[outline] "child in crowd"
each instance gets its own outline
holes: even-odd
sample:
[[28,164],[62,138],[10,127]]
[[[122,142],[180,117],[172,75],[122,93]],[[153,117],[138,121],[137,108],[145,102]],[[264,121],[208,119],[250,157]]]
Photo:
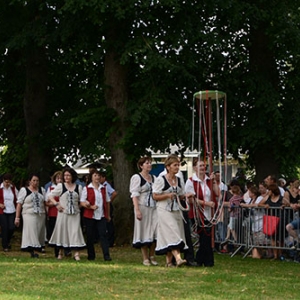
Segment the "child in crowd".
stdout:
[[231,187],[231,192],[233,196],[230,198],[229,203],[230,220],[227,229],[227,235],[224,242],[221,244],[225,244],[231,241],[230,238],[231,234],[235,243],[236,241],[237,243],[237,234],[235,229],[238,223],[238,219],[240,215],[240,207],[239,209],[240,204],[243,199],[242,194],[242,192],[239,186],[235,185]]

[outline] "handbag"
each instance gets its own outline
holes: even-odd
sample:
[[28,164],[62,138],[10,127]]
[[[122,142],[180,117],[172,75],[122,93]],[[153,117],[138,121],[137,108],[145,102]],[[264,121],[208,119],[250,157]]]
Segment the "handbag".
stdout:
[[276,216],[266,215],[264,215],[263,218],[263,233],[269,236],[272,236],[277,234],[279,224],[280,220],[280,218]]

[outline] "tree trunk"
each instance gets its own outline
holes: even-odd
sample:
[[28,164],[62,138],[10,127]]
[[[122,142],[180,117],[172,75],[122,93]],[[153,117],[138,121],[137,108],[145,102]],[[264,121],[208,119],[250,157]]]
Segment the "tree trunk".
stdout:
[[[275,59],[275,55],[271,48],[271,44],[268,37],[266,33],[267,29],[267,24],[261,23],[257,28],[251,29],[250,33],[250,37],[251,45],[249,49],[249,55],[250,71],[257,75],[257,79],[261,80],[261,84],[267,83],[271,85],[273,89],[273,91],[277,91],[279,82],[278,75],[277,67]],[[268,96],[268,91],[265,90],[265,95],[262,96]],[[259,97],[260,93],[256,96]]]
[[256,182],[260,182],[264,180],[268,175],[273,175],[278,176],[279,174],[279,167],[278,163],[274,160],[274,156],[275,156],[272,149],[273,148],[268,145],[263,146],[262,144],[262,147],[258,148],[254,155],[254,161],[256,168]]
[[44,149],[43,141],[46,137],[44,133],[45,125],[47,121],[46,118],[46,112],[47,106],[46,102],[47,82],[47,74],[46,61],[43,49],[40,49],[31,45],[27,53],[26,62],[26,85],[24,97],[24,112],[28,144],[28,172],[39,172],[41,182],[43,183],[49,180],[49,175],[47,170],[49,170],[52,163],[52,156],[48,154],[47,149]]
[[129,184],[130,178],[134,172],[132,164],[127,160],[125,151],[120,146],[125,136],[126,130],[126,126],[125,119],[127,115],[126,104],[128,99],[127,80],[127,70],[125,66],[121,65],[115,52],[111,51],[106,53],[105,64],[105,75],[106,91],[105,95],[106,101],[108,107],[114,109],[117,116],[114,121],[109,140],[109,146],[111,151],[112,161],[112,167],[115,186],[119,196],[114,200],[114,211],[115,213],[114,220],[116,232],[116,244],[121,245],[131,243],[132,239],[133,225],[133,207],[129,192]]
[[[255,101],[254,106],[259,110],[257,113],[256,118],[263,118],[266,120],[274,120],[274,112],[277,108],[278,88],[279,84],[278,79],[279,78],[274,54],[270,45],[269,38],[266,33],[267,29],[267,25],[261,22],[255,29],[251,29],[250,39],[251,45],[249,52],[250,71],[255,78],[255,87],[251,92],[254,96]],[[252,154],[254,158],[254,163],[256,171],[256,180],[260,181],[270,174],[278,175],[280,167],[276,161],[276,151],[273,150],[276,146],[276,137],[274,137],[274,128],[271,126],[265,126],[261,128],[255,128],[255,130],[263,130],[268,136],[273,138],[269,138],[266,144],[263,140],[260,145],[253,150]],[[269,109],[263,109],[264,107]]]

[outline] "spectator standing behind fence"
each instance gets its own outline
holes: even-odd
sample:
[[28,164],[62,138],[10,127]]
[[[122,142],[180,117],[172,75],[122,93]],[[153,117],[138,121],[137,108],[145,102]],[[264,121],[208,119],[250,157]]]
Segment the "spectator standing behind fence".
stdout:
[[278,181],[278,186],[282,188],[286,191],[287,191],[287,186],[286,185],[287,183],[285,179],[283,178],[279,178]]
[[21,250],[30,252],[32,258],[36,258],[40,257],[36,251],[40,251],[45,245],[45,238],[46,234],[45,221],[46,216],[45,212],[45,191],[43,187],[39,187],[39,177],[36,173],[29,176],[29,183],[28,187],[22,187],[19,192],[18,196],[16,212],[15,225],[18,227],[20,224],[20,217],[22,211],[23,224]]
[[176,198],[183,199],[187,196],[193,196],[189,194],[185,195],[184,184],[176,175],[179,171],[180,163],[179,158],[175,155],[169,155],[165,161],[165,165],[167,172],[167,174],[157,178],[156,179],[153,186],[153,198],[157,203],[158,228],[157,233],[157,245],[155,250],[157,255],[166,255],[166,267],[173,267],[172,259],[173,255],[176,261],[176,265],[179,267],[186,263],[186,260],[181,258],[180,252],[188,248],[186,244],[182,215]]
[[[299,204],[300,197],[299,193],[300,181],[298,180],[294,180],[290,185],[289,189],[287,189],[284,195],[283,200],[284,205],[289,207],[290,206],[293,208],[293,206],[291,206],[291,204]],[[294,217],[293,216],[293,213],[291,210],[290,218]]]
[[216,171],[214,172],[215,178],[215,180],[219,188],[221,194],[220,195],[220,199],[224,196],[225,192],[229,191],[228,190],[228,188],[226,184],[222,181],[221,182],[220,171]]
[[10,243],[14,232],[15,227],[14,220],[15,222],[17,195],[18,191],[12,183],[12,175],[7,173],[2,176],[3,181],[0,187],[0,221],[2,240],[2,246],[4,252],[8,252],[11,247]]
[[131,197],[133,202],[135,219],[134,220],[134,224],[133,247],[141,250],[143,262],[144,266],[156,265],[158,264],[154,257],[157,235],[157,226],[158,222],[157,217],[156,201],[154,201],[152,193],[153,184],[156,180],[154,176],[150,174],[152,167],[152,159],[146,156],[139,159],[137,163],[138,170],[140,170],[140,173],[132,175],[130,182],[130,188]]
[[278,187],[280,191],[280,194],[283,198],[285,191],[281,186],[278,186],[276,176],[274,175],[270,175],[266,177],[265,180],[264,180],[267,185],[268,186],[272,184],[276,184]]
[[[226,228],[224,216],[224,211],[223,209],[218,220],[218,222],[216,226],[216,233],[217,241],[222,242],[225,240],[226,234]],[[226,200],[226,194],[228,190],[228,188],[226,184],[222,181],[221,180],[220,175],[220,171],[216,171],[215,174],[215,180],[218,186],[220,191],[219,200],[221,203]],[[223,251],[220,249],[219,249],[219,250]]]
[[[233,196],[230,198],[229,203],[225,203],[225,205],[230,207],[228,209],[230,213],[230,218],[229,223],[227,229],[227,235],[223,244],[230,242],[232,242],[237,243],[238,239],[237,230],[239,226],[241,220],[240,219],[241,216],[240,211],[240,204],[243,200],[242,192],[239,186],[235,185],[233,187],[232,185],[230,191]],[[233,242],[230,238],[232,234]]]
[[[190,215],[196,223],[197,227],[196,229],[199,236],[199,247],[196,256],[197,265],[200,266],[210,267],[214,266],[214,258],[212,246],[212,229],[211,222],[213,215],[214,209],[216,206],[217,200],[220,194],[219,186],[215,180],[215,173],[211,173],[209,178],[206,174],[206,163],[198,158],[193,158],[193,169],[194,173],[192,177],[187,180],[185,188],[187,193],[194,195],[193,211],[198,210],[198,214]],[[199,214],[200,218],[197,217]]]
[[100,184],[102,184],[106,189],[108,193],[110,200],[109,204],[110,208],[110,222],[107,223],[107,233],[109,245],[109,247],[113,247],[114,245],[114,234],[115,230],[114,229],[114,225],[113,221],[114,217],[113,208],[114,210],[113,203],[114,199],[117,197],[117,193],[111,185],[111,184],[107,182],[106,177],[106,173],[101,171],[99,174],[100,174]]
[[110,200],[106,187],[100,183],[100,172],[96,170],[92,170],[89,175],[91,182],[85,187],[83,189],[80,201],[81,206],[84,208],[83,215],[86,228],[87,244],[88,260],[95,260],[95,251],[94,244],[97,237],[100,241],[104,259],[106,261],[112,261],[109,252],[109,244],[106,232],[106,228],[107,222],[110,222],[110,208],[109,204]]
[[[71,168],[65,168],[63,171],[63,183],[59,183],[49,195],[50,201],[57,207],[58,213],[56,223],[49,244],[51,246],[55,246],[60,248],[59,252],[58,259],[62,259],[62,249],[70,248],[75,251],[74,258],[76,261],[80,261],[80,256],[79,251],[86,246],[82,232],[80,220],[80,214],[79,203],[82,190],[82,186],[75,183],[77,179],[77,174],[75,170]],[[55,201],[55,196],[59,196],[59,202]]]
[[[269,191],[266,197],[264,197],[258,205],[259,207],[263,207],[267,209],[267,214],[270,215],[276,216],[280,218],[280,220],[277,232],[275,235],[271,236],[271,245],[274,247],[283,246],[284,233],[285,229],[284,223],[283,198],[280,193],[280,189],[279,189],[278,185],[273,183],[273,184],[268,185],[268,189]],[[273,257],[274,259],[278,259],[281,254],[281,250],[273,248]]]
[[[263,227],[263,221],[264,209],[260,208],[258,208],[258,204],[260,203],[263,198],[259,190],[256,186],[251,186],[248,191],[249,191],[249,196],[251,200],[250,203],[241,203],[240,206],[244,208],[249,208],[250,210],[250,215],[252,235],[253,239],[252,240],[252,244],[253,246],[258,245],[262,245],[264,244],[265,236],[263,232],[262,233]],[[262,253],[260,249],[255,247],[252,250],[252,258],[258,258],[258,259],[262,258]]]
[[289,220],[293,220],[286,225],[286,229],[289,235],[293,238],[293,242],[291,243],[290,244],[291,249],[295,249],[299,247],[299,239],[298,232],[300,228],[300,220],[299,216],[300,202],[300,197],[299,193],[300,181],[298,180],[297,180],[290,184],[290,189],[285,192],[285,195],[283,201],[285,205],[292,208],[291,212],[290,210]]
[[266,197],[268,194],[268,188],[267,184],[263,181],[261,182],[260,182],[258,187],[260,194],[259,199],[257,199],[257,203],[260,203],[262,199]]
[[243,202],[247,204],[251,202],[252,199],[251,198],[249,194],[249,191],[250,187],[254,186],[254,182],[248,181],[247,180],[246,187],[246,191],[243,196]]

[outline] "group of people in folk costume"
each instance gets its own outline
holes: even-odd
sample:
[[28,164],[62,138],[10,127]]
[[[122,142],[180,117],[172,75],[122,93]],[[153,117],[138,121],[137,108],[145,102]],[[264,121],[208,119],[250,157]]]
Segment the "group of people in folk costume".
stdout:
[[[2,233],[2,245],[5,252],[9,251],[11,247],[10,242],[15,226],[19,228],[22,218],[22,233],[21,250],[28,251],[33,258],[39,258],[39,252],[43,252],[45,247],[46,235],[49,239],[48,244],[54,248],[55,257],[61,259],[65,256],[73,255],[74,260],[80,261],[80,250],[87,248],[88,260],[95,260],[95,250],[94,246],[95,242],[100,240],[104,261],[111,261],[107,231],[107,222],[111,221],[110,206],[111,199],[115,199],[116,193],[107,181],[100,179],[105,178],[102,172],[96,169],[92,169],[89,174],[89,179],[86,186],[77,183],[78,178],[75,170],[67,167],[62,171],[55,172],[52,177],[51,183],[46,191],[39,183],[39,176],[36,174],[31,174],[28,179],[28,184],[19,191],[12,185],[12,176],[9,174],[5,174],[0,189],[0,222]],[[83,226],[86,231],[86,242],[83,233]]]
[[[180,174],[180,161],[177,155],[171,153],[165,161],[165,166],[166,172],[157,177],[150,174],[152,161],[150,157],[142,157],[137,163],[140,173],[133,175],[130,184],[130,190],[134,208],[135,220],[133,242],[133,247],[141,249],[142,254],[143,264],[147,266],[152,265],[158,265],[154,255],[166,255],[166,267],[179,267],[183,265],[212,267],[214,264],[214,259],[212,245],[212,233],[211,226],[207,226],[212,217],[212,209],[217,205],[217,198],[220,194],[220,190],[215,178],[215,174],[206,175],[206,164],[198,158],[193,160],[194,175],[185,182]],[[191,238],[190,219],[194,224],[199,237],[199,247],[194,260],[194,252]],[[181,252],[183,252],[185,257],[181,258]]]

